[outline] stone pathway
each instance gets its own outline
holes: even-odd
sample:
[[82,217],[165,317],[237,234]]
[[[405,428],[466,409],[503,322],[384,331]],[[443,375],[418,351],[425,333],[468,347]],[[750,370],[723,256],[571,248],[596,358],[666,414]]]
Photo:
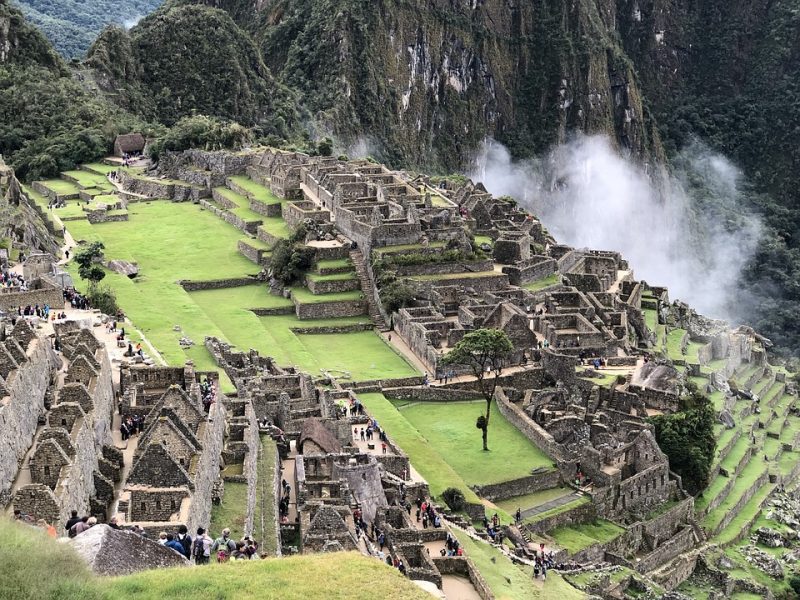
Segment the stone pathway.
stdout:
[[521,515],[523,520],[537,515],[570,503],[580,498],[582,496],[579,492],[574,492],[554,499],[532,508],[521,511]]

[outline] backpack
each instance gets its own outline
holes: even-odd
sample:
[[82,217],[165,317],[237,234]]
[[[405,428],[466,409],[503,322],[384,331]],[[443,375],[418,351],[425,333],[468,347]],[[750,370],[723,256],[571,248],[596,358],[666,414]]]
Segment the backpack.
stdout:
[[182,539],[178,538],[177,540],[183,549],[183,555],[188,558],[191,558],[192,539],[187,533]]
[[199,536],[193,541],[193,556],[196,558],[201,558],[205,556],[205,537]]

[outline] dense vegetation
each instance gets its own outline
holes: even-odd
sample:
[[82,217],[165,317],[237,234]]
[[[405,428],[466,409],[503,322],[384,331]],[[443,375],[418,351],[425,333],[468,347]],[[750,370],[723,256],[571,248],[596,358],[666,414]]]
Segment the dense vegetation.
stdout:
[[74,168],[79,163],[91,161],[109,152],[114,138],[118,133],[138,129],[146,129],[142,122],[91,91],[70,75],[69,70],[39,31],[25,22],[18,10],[0,3],[0,18],[9,24],[7,32],[0,33],[0,40],[10,48],[5,61],[0,63],[0,152],[17,171],[20,178],[34,178],[54,175],[61,171]]
[[272,77],[252,39],[223,11],[204,6],[179,6],[167,5],[146,18],[128,33],[117,27],[111,27],[104,31],[90,50],[87,63],[97,72],[98,83],[124,106],[146,118],[170,126],[183,117],[199,114],[209,115],[235,121],[247,127],[254,127],[256,135],[287,138],[297,124],[298,117],[295,96]]
[[656,439],[660,448],[668,457],[671,470],[681,476],[684,489],[691,494],[697,494],[707,486],[716,448],[716,439],[714,434],[715,412],[710,400],[690,385],[690,392],[682,398],[682,410],[675,413],[652,417],[651,421],[655,427]]
[[102,29],[108,24],[113,23],[130,26],[159,6],[163,0],[16,0],[29,20],[40,28],[61,55],[67,58],[82,57]]

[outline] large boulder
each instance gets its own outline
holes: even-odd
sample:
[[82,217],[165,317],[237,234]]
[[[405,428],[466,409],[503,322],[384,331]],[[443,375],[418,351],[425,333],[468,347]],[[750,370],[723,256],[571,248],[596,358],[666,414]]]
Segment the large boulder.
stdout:
[[186,566],[190,564],[188,560],[174,551],[131,531],[114,529],[105,524],[93,527],[69,541],[78,554],[96,574],[113,576],[128,574],[149,569],[165,567]]
[[115,259],[108,262],[107,267],[114,272],[128,276],[130,278],[135,278],[138,274],[139,271],[138,266],[127,261]]

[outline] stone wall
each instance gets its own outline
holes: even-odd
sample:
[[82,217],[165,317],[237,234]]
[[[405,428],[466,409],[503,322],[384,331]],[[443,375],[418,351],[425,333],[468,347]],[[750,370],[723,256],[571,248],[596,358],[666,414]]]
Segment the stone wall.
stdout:
[[241,278],[235,278],[215,280],[201,281],[181,280],[177,283],[182,286],[185,291],[190,292],[202,290],[208,290],[226,288],[238,287],[257,284],[257,280],[251,277],[245,277]]
[[557,269],[557,262],[552,258],[541,256],[535,256],[519,265],[507,265],[503,267],[502,272],[508,275],[510,283],[518,286],[543,279],[555,273]]
[[387,398],[399,400],[407,400],[425,402],[449,402],[469,400],[474,399],[474,394],[463,390],[440,387],[433,387],[423,386],[421,387],[410,387],[384,388],[382,391]]
[[262,222],[261,220],[247,221],[244,220],[228,210],[216,206],[205,200],[199,200],[199,204],[205,209],[213,213],[220,218],[238,229],[244,232],[252,235],[256,235]]
[[392,265],[392,269],[396,271],[399,276],[413,276],[424,275],[447,274],[470,272],[484,272],[493,270],[495,264],[490,260],[479,260],[477,261],[461,261],[434,263],[427,263],[415,265]]
[[297,317],[301,319],[317,319],[346,317],[364,315],[366,310],[366,302],[363,300],[347,300],[349,301],[326,302],[307,304],[296,303],[295,308]]
[[525,495],[559,486],[561,482],[560,472],[557,470],[550,470],[524,477],[499,483],[480,486],[473,486],[474,491],[481,497],[494,502],[518,496]]
[[[10,313],[16,311],[17,307],[34,306],[38,304],[40,307],[46,304],[56,309],[61,309],[64,305],[63,293],[61,289],[42,282],[42,288],[25,291],[10,291],[0,292],[0,310]],[[14,288],[5,288],[9,290]]]
[[576,525],[586,523],[593,521],[598,517],[596,508],[593,503],[589,503],[580,505],[576,507],[532,523],[525,524],[524,528],[533,535],[541,535],[558,527],[568,525]]
[[337,293],[360,290],[360,282],[358,278],[354,276],[348,279],[316,280],[310,277],[306,278],[306,284],[309,290],[314,294],[322,294]]
[[31,342],[27,350],[28,359],[15,371],[13,377],[6,378],[6,391],[8,395],[0,400],[0,504],[6,504],[9,499],[8,495],[20,464],[31,444],[36,431],[39,417],[44,411],[44,401],[52,371],[58,365],[58,359],[46,340],[38,338]]
[[691,549],[695,542],[694,532],[691,527],[687,526],[677,534],[649,554],[637,561],[636,568],[640,573],[645,573],[656,569],[674,558],[678,555]]
[[129,216],[127,212],[110,214],[109,211],[103,210],[86,210],[86,217],[89,223],[92,224],[112,222],[120,222],[129,220]]
[[219,458],[222,450],[225,430],[225,408],[223,402],[215,402],[211,407],[203,436],[201,440],[202,452],[196,470],[194,481],[194,492],[186,525],[190,531],[195,531],[199,527],[208,528],[210,522],[212,489],[219,476]]
[[457,575],[466,576],[475,588],[479,596],[484,600],[494,600],[495,597],[489,586],[469,557],[464,556],[460,557],[440,557],[433,556],[433,562],[439,572],[443,575]]
[[508,400],[503,389],[498,387],[495,394],[495,401],[500,413],[538,448],[556,461],[562,461],[566,459],[562,446],[556,442],[552,436],[528,416],[518,407]]
[[245,240],[239,240],[237,244],[238,252],[259,266],[266,266],[269,261],[269,251],[250,244]]

